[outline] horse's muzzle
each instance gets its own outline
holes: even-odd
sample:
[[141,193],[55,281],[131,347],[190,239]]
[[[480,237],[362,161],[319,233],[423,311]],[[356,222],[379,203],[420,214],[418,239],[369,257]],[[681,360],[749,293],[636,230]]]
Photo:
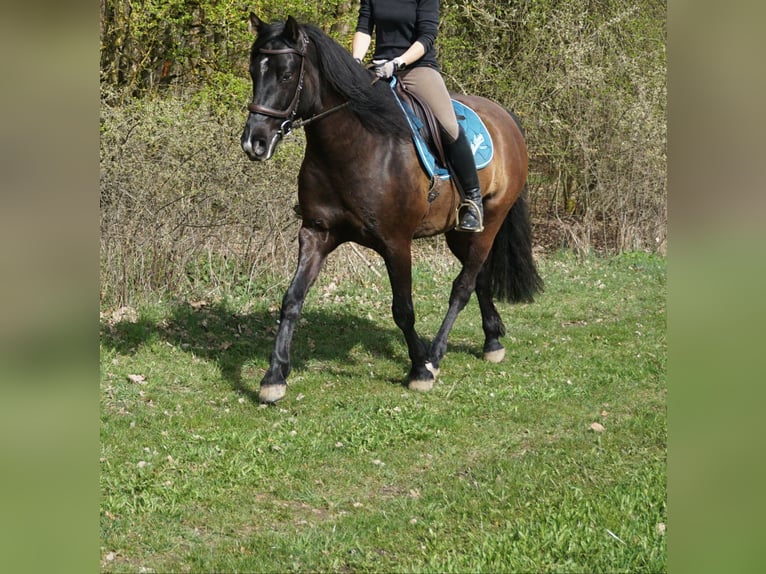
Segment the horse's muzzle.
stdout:
[[270,159],[273,154],[280,137],[280,132],[273,132],[269,133],[264,130],[257,130],[252,128],[246,124],[241,140],[241,147],[251,161],[262,161]]

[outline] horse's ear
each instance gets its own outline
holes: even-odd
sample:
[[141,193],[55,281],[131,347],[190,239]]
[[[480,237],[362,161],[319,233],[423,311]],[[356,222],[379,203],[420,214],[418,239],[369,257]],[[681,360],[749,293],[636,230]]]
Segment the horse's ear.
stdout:
[[265,25],[265,23],[256,16],[256,14],[250,11],[249,18],[249,27],[250,31],[256,34],[260,34]]
[[292,43],[297,44],[300,36],[300,26],[297,21],[293,16],[288,16],[287,21],[286,19],[284,30],[284,34],[285,38],[291,41]]

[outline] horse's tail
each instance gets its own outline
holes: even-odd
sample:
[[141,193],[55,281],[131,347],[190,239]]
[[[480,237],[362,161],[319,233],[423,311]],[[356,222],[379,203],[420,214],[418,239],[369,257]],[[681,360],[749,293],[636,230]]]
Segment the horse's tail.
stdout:
[[544,283],[537,271],[532,252],[532,239],[530,215],[527,200],[527,183],[509,212],[495,238],[490,256],[490,272],[493,295],[499,300],[513,303],[524,302],[533,302],[535,294],[544,290]]

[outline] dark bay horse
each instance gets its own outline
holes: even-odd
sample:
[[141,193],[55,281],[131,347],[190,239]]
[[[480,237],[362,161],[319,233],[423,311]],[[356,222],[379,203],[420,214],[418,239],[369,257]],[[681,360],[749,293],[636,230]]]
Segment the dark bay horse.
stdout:
[[[454,231],[459,197],[451,181],[436,180],[434,187],[419,163],[406,120],[386,82],[379,82],[344,49],[315,26],[299,24],[292,16],[284,22],[266,24],[251,12],[250,25],[257,35],[250,54],[249,70],[253,83],[253,97],[240,145],[251,160],[269,160],[283,137],[294,127],[305,127],[306,149],[297,184],[302,221],[297,269],[282,302],[281,318],[268,369],[260,384],[259,399],[268,404],[285,397],[294,329],[307,294],[329,254],[344,242],[352,241],[377,251],[385,261],[393,294],[392,309],[394,321],[404,334],[411,362],[408,378],[408,388],[423,391],[432,389],[453,323],[475,290],[481,310],[485,359],[499,363],[506,352],[499,339],[506,331],[492,298],[513,302],[530,302],[543,285],[532,258],[530,221],[526,202],[527,150],[518,119],[500,105],[480,97],[454,96],[477,112],[489,130],[495,146],[493,162],[479,172],[484,197],[485,229],[478,234]],[[411,244],[413,239],[445,233],[448,246],[463,266],[453,283],[446,317],[429,347],[416,333],[412,295]]]

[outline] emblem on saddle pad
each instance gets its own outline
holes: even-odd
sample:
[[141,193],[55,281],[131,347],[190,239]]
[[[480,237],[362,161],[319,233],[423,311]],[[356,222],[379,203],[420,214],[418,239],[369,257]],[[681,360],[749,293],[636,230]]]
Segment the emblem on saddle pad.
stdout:
[[[476,112],[464,104],[453,99],[452,104],[459,123],[463,128],[470,143],[477,169],[485,168],[491,161],[493,156],[493,145],[491,137],[485,125]],[[423,124],[408,104],[399,97],[395,89],[396,80],[394,76],[391,83],[391,87],[397,101],[404,113],[411,128],[413,141],[425,172],[432,180],[436,178],[448,180],[451,176],[446,168],[437,161],[435,153],[430,149],[421,133]]]
[[471,149],[475,159],[477,152],[482,146],[485,140],[483,134],[479,133],[474,136],[471,142]]

